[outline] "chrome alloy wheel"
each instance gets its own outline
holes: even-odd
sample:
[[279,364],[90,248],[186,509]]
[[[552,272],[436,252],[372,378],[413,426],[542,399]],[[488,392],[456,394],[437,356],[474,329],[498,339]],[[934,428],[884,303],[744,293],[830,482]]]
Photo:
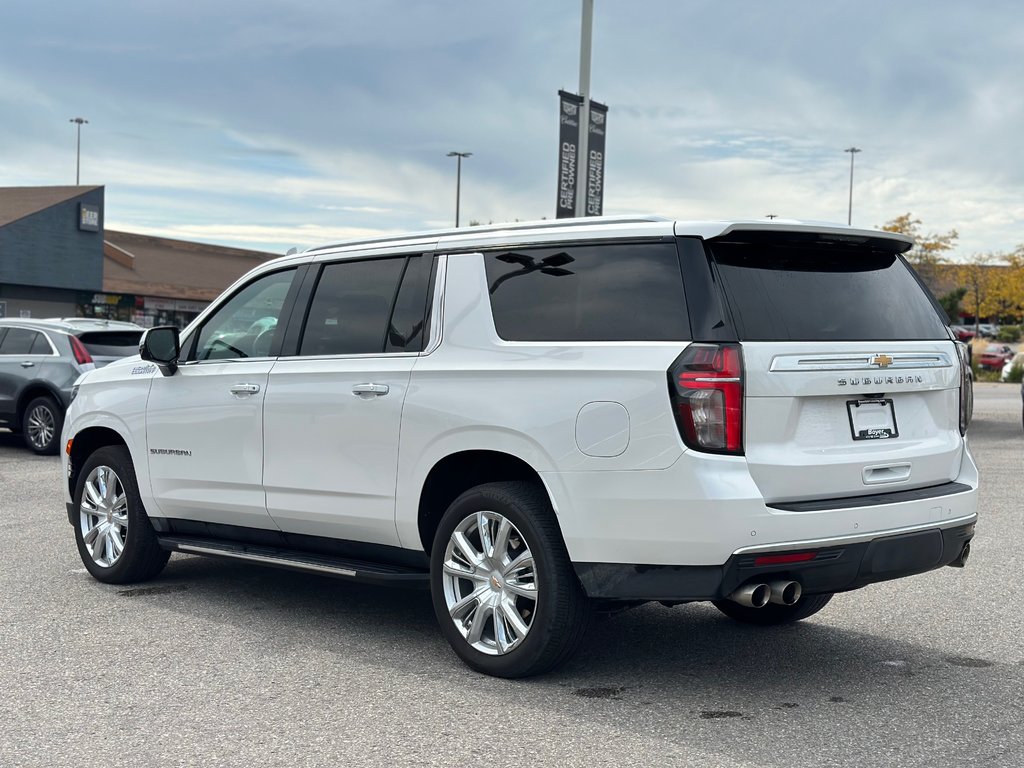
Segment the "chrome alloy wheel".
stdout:
[[104,568],[114,566],[124,549],[128,525],[128,505],[125,490],[120,479],[112,468],[101,465],[94,468],[85,480],[79,511],[79,524],[85,546],[93,561]]
[[495,511],[479,511],[464,518],[454,530],[447,545],[442,570],[443,590],[448,611],[457,630],[475,650],[490,655],[504,655],[520,645],[530,630],[536,612],[538,589],[534,558],[523,536],[507,518]]
[[26,425],[29,440],[34,448],[41,450],[46,449],[53,439],[56,429],[55,419],[52,410],[44,405],[37,405],[29,413]]

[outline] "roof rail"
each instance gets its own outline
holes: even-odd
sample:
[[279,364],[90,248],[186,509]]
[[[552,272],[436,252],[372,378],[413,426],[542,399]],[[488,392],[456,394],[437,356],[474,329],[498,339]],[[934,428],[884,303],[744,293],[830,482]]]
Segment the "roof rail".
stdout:
[[548,219],[520,222],[511,222],[478,226],[416,232],[392,236],[345,241],[328,245],[316,246],[306,250],[305,254],[335,248],[390,243],[401,241],[434,238],[438,239],[462,235],[477,235],[495,232],[554,228],[666,222],[673,220],[666,217],[653,215],[617,215],[613,216],[587,217],[565,219]]

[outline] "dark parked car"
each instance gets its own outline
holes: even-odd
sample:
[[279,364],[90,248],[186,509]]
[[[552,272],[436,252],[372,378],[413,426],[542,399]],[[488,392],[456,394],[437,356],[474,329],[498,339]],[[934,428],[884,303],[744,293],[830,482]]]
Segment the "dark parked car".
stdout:
[[57,454],[65,411],[71,399],[72,386],[81,373],[106,364],[116,359],[138,353],[138,345],[144,329],[132,323],[82,318],[66,319],[0,319],[0,425],[22,434],[27,447],[39,454]]
[[979,368],[989,370],[1002,371],[1005,363],[1013,358],[1015,354],[1014,350],[1007,345],[1003,345],[989,344],[983,352],[978,356],[977,361]]

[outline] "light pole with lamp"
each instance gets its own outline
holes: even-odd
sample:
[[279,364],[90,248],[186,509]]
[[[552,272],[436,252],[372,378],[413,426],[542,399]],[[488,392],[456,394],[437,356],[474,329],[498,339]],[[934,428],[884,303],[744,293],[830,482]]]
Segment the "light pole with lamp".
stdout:
[[848,220],[848,226],[850,226],[852,222],[852,202],[853,180],[854,158],[856,153],[863,151],[855,146],[852,146],[842,151],[849,153],[851,158],[850,172],[849,195]]
[[80,185],[80,148],[81,126],[84,124],[88,124],[89,121],[80,117],[76,117],[69,120],[69,122],[77,124],[76,160],[76,186]]
[[464,152],[452,151],[447,153],[447,157],[457,157],[457,176],[456,199],[456,204],[455,227],[459,228],[460,193],[461,181],[461,162],[463,158],[467,158],[471,156],[472,152]]

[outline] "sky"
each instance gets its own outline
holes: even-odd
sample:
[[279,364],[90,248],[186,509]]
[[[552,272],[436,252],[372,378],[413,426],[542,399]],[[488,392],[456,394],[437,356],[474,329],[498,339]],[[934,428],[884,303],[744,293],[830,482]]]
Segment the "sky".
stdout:
[[[81,184],[106,186],[106,228],[277,252],[339,240],[453,226],[455,211],[455,150],[473,152],[462,164],[461,221],[489,223],[555,216],[559,91],[578,88],[581,0],[280,0],[154,1],[4,0],[0,24],[0,186],[73,185],[77,116],[88,120],[81,133]],[[922,233],[959,232],[955,257],[1011,251],[1024,240],[1024,5],[1018,0],[915,0],[885,1],[594,0],[591,97],[608,105],[604,214],[658,214],[680,219],[783,217],[846,223],[850,177],[850,146],[856,146],[852,224],[875,228],[906,212],[921,220]]]

